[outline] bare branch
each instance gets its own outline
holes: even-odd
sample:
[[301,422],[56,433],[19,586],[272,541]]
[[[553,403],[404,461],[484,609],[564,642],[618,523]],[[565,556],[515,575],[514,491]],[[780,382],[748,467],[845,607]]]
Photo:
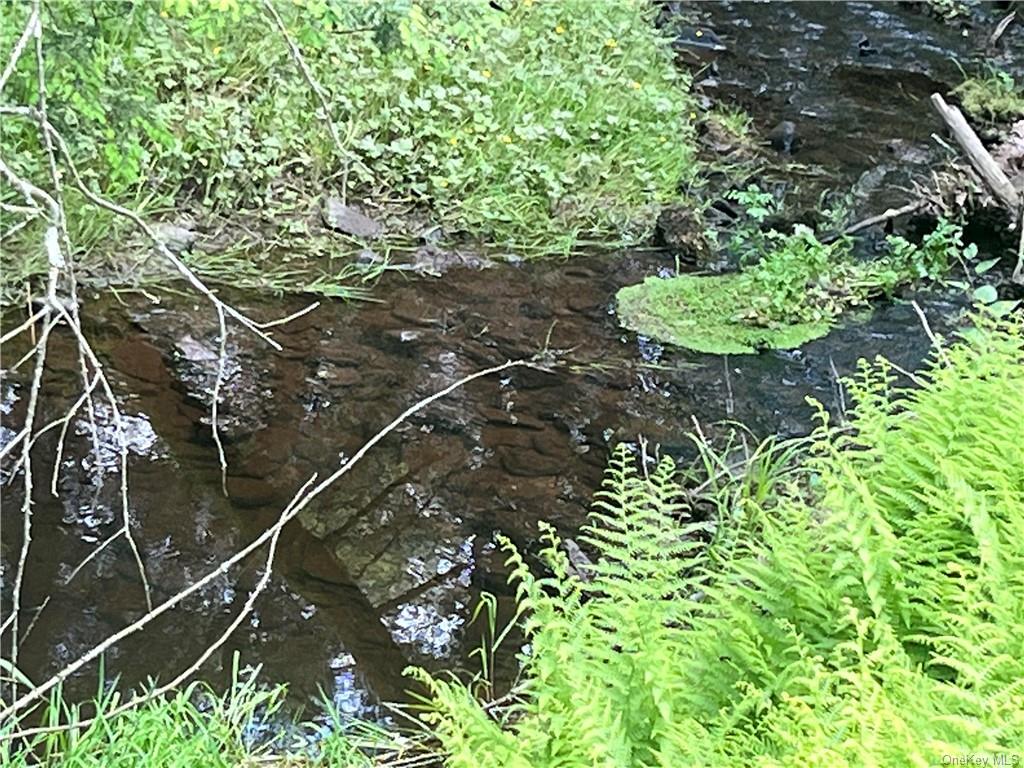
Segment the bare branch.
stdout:
[[349,164],[353,160],[361,166],[367,173],[371,173],[369,169],[349,151],[341,140],[336,126],[332,117],[327,97],[321,85],[310,69],[297,44],[290,35],[280,15],[270,0],[262,0],[263,7],[273,20],[275,25],[287,44],[293,58],[306,81],[315,94],[320,103],[323,115],[337,150],[344,159],[344,165],[342,176],[341,201],[343,205],[347,203]]
[[[225,573],[278,534],[283,527],[300,513],[314,500],[357,465],[370,450],[410,418],[432,404],[471,382],[515,367],[532,366],[532,361],[516,360],[475,372],[460,379],[409,407],[372,437],[342,466],[304,495],[301,489],[293,498],[285,512],[274,525],[266,530],[249,544],[206,575],[127,626],[105,639],[48,680],[25,694],[0,711],[0,722],[23,710],[123,639],[141,630],[157,618],[180,603],[188,597]],[[8,735],[0,735],[0,740],[10,739]]]
[[226,483],[227,469],[227,464],[224,450],[219,431],[218,419],[220,392],[224,377],[227,352],[226,344],[227,332],[224,313],[220,306],[216,306],[217,311],[219,328],[219,343],[217,372],[212,394],[211,415],[211,427],[214,441],[216,445],[221,472],[221,486],[224,497],[228,496]]
[[21,324],[14,329],[4,334],[0,339],[0,346],[8,342],[30,327],[35,325],[35,323],[41,319],[50,311],[45,307],[32,315]]
[[[21,607],[21,595],[29,551],[32,539],[32,515],[33,475],[30,454],[32,441],[26,438],[22,444],[23,501],[22,506],[23,523],[22,528],[22,542],[15,576],[12,600],[12,620],[10,662],[13,667],[17,667],[19,651],[19,619]],[[25,431],[28,436],[32,434],[45,366],[49,337],[53,324],[46,324],[36,346],[36,359],[25,419]],[[54,293],[58,272],[56,267],[51,267],[49,293]],[[17,682],[12,688],[17,694]]]
[[14,47],[10,58],[0,78],[0,93],[4,88],[8,80],[13,72],[26,46],[29,39],[35,34],[38,27],[39,17],[39,10],[38,5],[34,5],[22,34]]
[[949,360],[942,343],[936,336],[932,330],[925,314],[917,301],[911,301],[912,306],[919,318],[925,333],[936,350],[939,357],[945,365],[949,365]]

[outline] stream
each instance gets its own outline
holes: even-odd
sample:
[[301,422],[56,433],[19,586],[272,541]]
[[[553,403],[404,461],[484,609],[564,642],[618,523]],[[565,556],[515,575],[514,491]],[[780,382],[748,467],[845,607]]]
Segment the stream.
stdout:
[[[858,359],[884,355],[908,370],[919,367],[930,345],[910,302],[881,303],[850,316],[830,335],[794,351],[724,358],[671,349],[619,329],[613,308],[616,289],[675,267],[671,253],[644,250],[453,269],[438,279],[387,272],[374,289],[375,303],[331,302],[274,331],[280,353],[238,327],[230,332],[221,426],[228,466],[225,497],[209,422],[208,397],[217,369],[217,315],[199,299],[159,293],[159,304],[136,293],[116,299],[85,296],[84,323],[119,395],[130,451],[130,511],[156,604],[207,573],[267,528],[313,472],[325,477],[410,404],[478,369],[552,349],[563,363],[551,371],[520,368],[472,383],[409,421],[284,530],[271,582],[252,616],[198,674],[215,685],[228,682],[236,649],[244,665],[262,665],[262,680],[287,683],[293,707],[316,711],[321,689],[346,714],[376,717],[378,701],[407,699],[403,667],[473,671],[482,628],[469,621],[482,590],[503,596],[500,622],[511,617],[511,588],[493,536],[500,531],[527,552],[536,551],[539,521],[548,521],[566,536],[577,534],[613,444],[644,439],[675,456],[693,455],[686,433],[727,419],[742,422],[758,437],[804,435],[813,427],[812,396],[836,413],[845,398],[836,378],[855,372]],[[745,107],[763,136],[781,119],[795,122],[799,143],[768,174],[789,188],[798,204],[811,207],[825,189],[853,190],[856,212],[867,215],[907,201],[908,169],[933,157],[938,120],[927,109],[927,95],[960,82],[959,68],[979,59],[989,27],[960,30],[905,4],[722,3],[698,5],[690,20],[713,29],[728,48],[694,77],[711,99]],[[95,454],[90,423],[81,414],[69,431],[54,498],[50,491],[58,430],[40,438],[32,454],[35,479],[33,536],[23,597],[31,630],[21,652],[22,669],[38,683],[143,613],[146,605],[131,550],[122,538],[75,570],[120,524],[117,436],[110,412],[97,409]],[[103,674],[125,688],[154,676],[167,680],[189,665],[224,630],[258,580],[265,558],[258,554],[106,654]],[[48,360],[41,422],[57,417],[81,391],[76,354],[68,334],[57,331]],[[4,487],[3,598],[8,603],[20,546],[20,478]],[[24,417],[30,362],[0,382],[1,442],[11,439]],[[304,298],[276,299],[224,292],[224,297],[260,321],[283,316],[308,304]],[[916,295],[934,329],[948,330],[965,303],[954,291]],[[91,665],[65,684],[70,699],[94,694],[100,667]],[[498,677],[507,683],[516,671],[512,646],[499,659]],[[29,348],[23,338],[4,351],[9,366]],[[1007,31],[1008,45],[1020,52],[1024,34],[1019,24]]]

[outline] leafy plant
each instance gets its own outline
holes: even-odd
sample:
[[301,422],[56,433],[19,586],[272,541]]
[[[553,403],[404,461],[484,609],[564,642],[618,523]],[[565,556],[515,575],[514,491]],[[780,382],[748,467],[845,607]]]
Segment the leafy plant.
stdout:
[[[483,2],[386,0],[358,3],[311,0],[275,4],[312,71],[327,92],[332,115],[327,116],[259,4],[217,0],[144,0],[140,2],[55,0],[44,5],[44,46],[51,121],[63,134],[88,184],[114,200],[150,216],[190,204],[206,215],[242,211],[271,220],[347,180],[354,197],[387,209],[422,208],[449,232],[538,253],[567,253],[582,237],[633,243],[651,230],[659,205],[673,197],[692,169],[694,107],[686,75],[676,72],[668,43],[657,36],[646,2],[513,2],[503,12]],[[5,119],[1,150],[18,172],[45,186],[49,173],[37,132],[30,122]],[[86,254],[95,244],[118,240],[120,222],[69,192],[71,240]],[[44,266],[35,256],[39,233],[32,226],[4,245],[4,274],[24,278]],[[24,55],[3,96],[19,104],[33,104],[38,88],[32,55]],[[30,7],[14,3],[0,18],[3,39],[17,39]],[[346,150],[340,154],[324,124],[329,116],[339,127]]]
[[760,224],[770,216],[779,212],[781,207],[779,201],[770,193],[763,191],[756,185],[751,184],[744,190],[733,190],[726,194],[727,198],[740,204],[743,208],[745,213],[753,222]]
[[1008,72],[989,67],[983,74],[967,78],[952,91],[959,98],[965,109],[973,115],[993,121],[1010,120],[1024,115],[1024,90]]
[[887,363],[865,364],[852,389],[857,400],[849,429],[834,433],[823,422],[810,456],[785,473],[775,470],[770,493],[755,494],[723,479],[715,492],[717,517],[704,524],[693,521],[671,459],[663,458],[654,472],[641,471],[627,448],[615,450],[586,538],[598,556],[591,582],[572,577],[552,532],[542,553],[549,575],[536,576],[506,542],[530,644],[524,663],[526,678],[512,707],[486,712],[462,684],[416,672],[434,694],[430,722],[451,767],[519,766],[836,765],[930,765],[956,754],[1014,751],[1024,738],[1024,714],[1019,705],[1024,659],[1024,449],[1005,413],[1018,413],[1024,394],[1024,328],[982,319],[970,338],[939,353],[918,390],[896,389]]

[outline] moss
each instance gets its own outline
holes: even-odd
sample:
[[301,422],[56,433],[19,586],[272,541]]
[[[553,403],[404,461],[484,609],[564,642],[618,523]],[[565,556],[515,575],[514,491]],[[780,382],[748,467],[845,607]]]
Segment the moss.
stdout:
[[620,322],[624,327],[694,351],[716,354],[749,354],[764,349],[789,349],[826,335],[833,325],[828,321],[802,322],[771,327],[748,324],[740,315],[744,308],[749,307],[760,293],[752,277],[743,273],[711,276],[679,276],[669,279],[649,278],[641,284],[622,288],[617,295]]
[[997,121],[1010,120],[1024,115],[1024,91],[1008,73],[990,68],[985,76],[968,78],[953,91],[967,111],[976,117]]

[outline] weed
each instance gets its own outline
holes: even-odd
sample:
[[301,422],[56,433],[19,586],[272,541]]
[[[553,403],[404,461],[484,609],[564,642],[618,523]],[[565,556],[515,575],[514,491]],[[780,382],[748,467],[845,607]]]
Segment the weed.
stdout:
[[[318,0],[277,5],[323,88],[348,150],[341,157],[331,141],[315,97],[257,3],[184,0],[138,2],[56,0],[44,5],[45,49],[51,120],[71,143],[71,152],[90,186],[148,216],[191,202],[207,213],[243,211],[270,218],[297,197],[307,199],[348,180],[357,195],[383,205],[426,208],[448,231],[535,253],[568,253],[581,238],[630,243],[648,235],[660,204],[672,198],[692,170],[694,106],[686,75],[676,72],[668,45],[656,35],[646,3],[514,2],[503,12],[481,1],[335,3]],[[21,174],[45,186],[47,166],[34,126],[11,118],[4,121],[3,154]],[[120,223],[68,192],[68,221],[73,242],[83,251],[120,237]],[[30,226],[4,245],[6,275],[19,279],[39,271],[38,231]],[[35,63],[25,55],[6,89],[4,97],[25,105],[35,102]],[[30,7],[16,4],[0,20],[3,39],[16,39]]]
[[983,74],[967,78],[958,86],[953,91],[967,111],[976,117],[994,121],[1008,121],[1024,115],[1024,90],[1009,73],[990,67]]

